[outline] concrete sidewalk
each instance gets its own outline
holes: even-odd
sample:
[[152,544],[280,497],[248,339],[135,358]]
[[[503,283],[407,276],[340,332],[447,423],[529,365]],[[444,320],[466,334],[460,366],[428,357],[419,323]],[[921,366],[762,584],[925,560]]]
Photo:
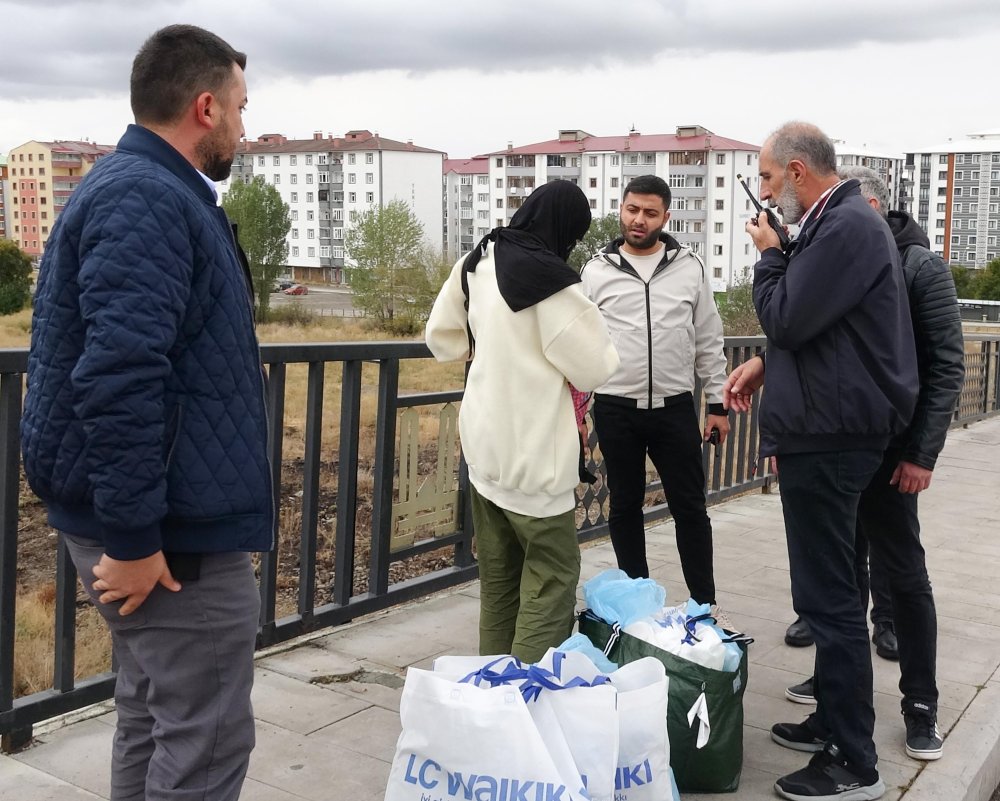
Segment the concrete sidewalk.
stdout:
[[[429,666],[436,655],[476,652],[479,584],[474,584],[363,620],[259,658],[254,696],[258,737],[242,799],[246,801],[380,801],[399,731],[398,704],[406,666]],[[946,734],[944,758],[925,764],[905,756],[899,702],[897,665],[874,656],[879,767],[888,789],[885,798],[913,801],[987,801],[1000,780],[1000,589],[995,578],[1000,572],[1000,496],[1000,418],[952,432],[930,489],[921,496],[923,535],[939,613],[938,675],[940,688],[939,724]],[[813,650],[785,647],[782,633],[793,618],[779,496],[754,494],[712,508],[719,601],[734,624],[754,636],[746,704],[743,781],[737,794],[696,796],[703,799],[772,799],[775,778],[804,765],[808,756],[776,746],[767,733],[774,721],[799,721],[810,708],[786,702],[783,689],[812,673]],[[0,757],[0,801],[107,799],[109,792],[109,764],[114,715],[110,705],[38,728],[37,744],[17,755]],[[652,575],[667,587],[669,601],[680,602],[685,595],[670,521],[648,531]],[[605,542],[584,549],[583,580],[615,564],[610,544]]]

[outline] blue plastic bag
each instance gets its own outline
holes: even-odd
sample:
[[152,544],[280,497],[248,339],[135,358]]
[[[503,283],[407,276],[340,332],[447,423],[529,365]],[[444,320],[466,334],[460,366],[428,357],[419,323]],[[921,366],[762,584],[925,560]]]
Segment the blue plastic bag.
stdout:
[[556,650],[562,652],[576,651],[582,653],[590,659],[601,673],[605,674],[614,672],[619,666],[607,658],[600,650],[596,648],[587,636],[577,633],[568,638]]
[[616,623],[624,627],[637,620],[653,616],[663,608],[666,598],[666,590],[652,579],[631,579],[620,569],[609,569],[599,574],[584,584],[584,598],[587,605],[597,616],[610,623]]

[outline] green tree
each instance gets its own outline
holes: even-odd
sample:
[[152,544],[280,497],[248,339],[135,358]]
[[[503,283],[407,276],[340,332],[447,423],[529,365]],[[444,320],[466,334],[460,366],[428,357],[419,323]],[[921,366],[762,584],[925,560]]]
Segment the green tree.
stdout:
[[289,210],[276,189],[265,182],[263,176],[256,176],[249,184],[234,179],[223,201],[223,207],[232,221],[237,224],[240,243],[246,253],[254,283],[257,297],[256,309],[258,322],[266,322],[268,318],[270,295],[276,279],[287,263],[288,247],[286,238],[291,226]]
[[620,235],[619,217],[617,213],[610,213],[606,216],[593,218],[590,226],[587,232],[571,253],[567,262],[579,272],[584,265],[597,251]]
[[1000,258],[991,260],[984,269],[976,276],[974,287],[977,293],[975,297],[985,300],[1000,300]]
[[748,275],[730,285],[726,293],[720,293],[715,297],[723,323],[725,336],[759,336],[762,332],[753,302],[752,280]]
[[958,298],[971,299],[975,298],[976,285],[976,276],[973,270],[963,266],[954,265],[950,267],[954,280]]
[[30,257],[25,253],[11,240],[0,239],[0,315],[7,315],[19,311],[30,303],[30,293],[32,267]]
[[427,274],[426,255],[423,250],[423,226],[405,201],[397,199],[380,208],[373,207],[359,216],[355,224],[346,233],[345,245],[347,256],[354,264],[346,271],[352,288],[355,307],[361,309],[378,325],[392,330],[416,324],[419,316],[416,310],[418,294]]

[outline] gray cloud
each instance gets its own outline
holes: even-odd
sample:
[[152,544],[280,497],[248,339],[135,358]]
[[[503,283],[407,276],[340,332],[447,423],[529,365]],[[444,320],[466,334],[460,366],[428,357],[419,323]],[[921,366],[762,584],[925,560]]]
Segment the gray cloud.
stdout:
[[[865,43],[935,42],[927,57],[947,54],[946,33],[1000,30],[1000,4],[993,0],[952,0],[945,13],[941,4],[930,0],[899,0],[753,4],[740,0],[637,0],[621,4],[572,0],[539,0],[524,4],[503,0],[452,1],[370,0],[363,2],[216,0],[212,3],[171,0],[0,0],[0,19],[4,20],[3,45],[0,49],[0,97],[9,99],[85,97],[126,91],[130,62],[142,40],[157,27],[179,21],[205,25],[248,54],[255,81],[267,76],[304,78],[397,69],[418,73],[461,68],[492,72],[601,67],[634,68],[638,85],[653,77],[642,70],[653,55],[744,52],[753,57],[747,72],[765,65],[768,53],[850,48]],[[544,93],[546,86],[537,82],[525,90]]]

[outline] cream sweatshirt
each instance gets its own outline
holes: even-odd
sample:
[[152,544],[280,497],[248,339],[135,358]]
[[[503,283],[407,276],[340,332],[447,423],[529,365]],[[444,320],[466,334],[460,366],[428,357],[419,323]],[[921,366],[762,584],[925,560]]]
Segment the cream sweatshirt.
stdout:
[[568,382],[582,390],[591,390],[609,380],[620,362],[599,309],[583,295],[579,284],[565,288],[536,305],[515,313],[507,305],[498,291],[491,243],[474,271],[467,275],[470,295],[468,315],[461,283],[462,258],[456,263],[433,305],[424,336],[430,349],[439,362],[470,359],[467,322],[475,340],[475,357],[471,364],[459,416],[460,437],[472,484],[482,496],[509,511],[534,517],[547,517],[573,510],[578,480],[579,440]]

